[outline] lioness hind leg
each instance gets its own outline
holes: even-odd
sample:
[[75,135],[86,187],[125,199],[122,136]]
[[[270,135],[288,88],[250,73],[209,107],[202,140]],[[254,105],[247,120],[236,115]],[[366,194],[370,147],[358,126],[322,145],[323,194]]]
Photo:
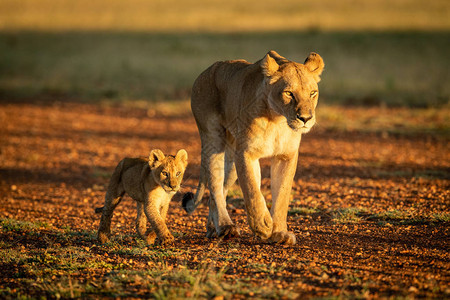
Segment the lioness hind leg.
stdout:
[[228,194],[228,190],[233,186],[237,179],[237,174],[235,164],[235,142],[233,137],[228,133],[227,134],[227,141],[225,149],[225,157],[224,168],[225,172],[224,177],[224,186],[223,190],[225,199],[226,199]]
[[[231,220],[226,208],[226,202],[224,194],[225,164],[225,146],[226,142],[225,129],[215,123],[210,125],[209,132],[207,133],[201,132],[202,148],[201,167],[205,170],[208,181],[208,185],[210,190],[209,213],[209,218],[214,225],[217,236],[231,237],[239,235],[239,232]],[[208,236],[213,236],[212,231],[207,227],[208,232]],[[207,226],[211,224],[209,220]]]
[[209,238],[222,237],[225,239],[236,237],[240,236],[240,231],[238,227],[234,224],[228,224],[222,225],[219,227],[220,233],[218,234],[213,220],[214,216],[215,215],[213,214],[217,212],[217,208],[215,207],[215,203],[210,200],[209,211],[207,226],[207,230],[206,237]]
[[208,217],[207,226],[206,225],[207,230],[206,237],[209,238],[213,238],[217,237],[216,229],[215,228],[212,217],[211,212],[211,210],[210,209]]

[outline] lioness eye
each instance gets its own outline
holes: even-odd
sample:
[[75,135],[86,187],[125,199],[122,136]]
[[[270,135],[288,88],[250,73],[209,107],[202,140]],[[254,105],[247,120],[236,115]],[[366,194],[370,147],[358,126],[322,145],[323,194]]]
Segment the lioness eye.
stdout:
[[176,175],[177,177],[181,175],[181,172],[177,172]]
[[284,94],[289,97],[292,98],[293,97],[293,93],[289,91],[285,91]]
[[167,172],[163,171],[162,174],[163,176],[167,177],[168,173],[167,175]]
[[313,91],[311,91],[310,96],[311,97],[315,97],[317,95],[317,91],[315,90]]

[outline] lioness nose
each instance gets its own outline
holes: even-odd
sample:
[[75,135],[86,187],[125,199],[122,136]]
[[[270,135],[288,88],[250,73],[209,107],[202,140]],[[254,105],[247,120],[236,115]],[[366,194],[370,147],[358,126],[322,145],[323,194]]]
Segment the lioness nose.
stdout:
[[312,119],[312,115],[303,115],[297,114],[297,119],[301,121],[305,124],[311,119]]

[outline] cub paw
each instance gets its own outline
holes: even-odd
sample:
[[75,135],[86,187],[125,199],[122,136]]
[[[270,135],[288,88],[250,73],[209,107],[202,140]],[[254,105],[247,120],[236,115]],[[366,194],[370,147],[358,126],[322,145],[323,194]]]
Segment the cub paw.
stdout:
[[164,246],[171,245],[173,244],[175,239],[174,239],[173,235],[170,234],[170,235],[165,236],[161,238],[160,239],[160,245]]
[[270,238],[270,242],[280,244],[290,245],[294,245],[296,242],[296,238],[293,232],[285,231],[281,231],[279,232],[274,232]]
[[225,225],[219,226],[218,233],[217,235],[226,239],[237,237],[241,236],[240,235],[240,231],[238,227],[234,224],[230,224],[232,225]]
[[156,237],[156,233],[152,232],[151,233],[150,232],[147,236],[146,235],[144,240],[146,241],[147,245],[153,245],[155,242]]
[[97,240],[102,244],[109,242],[110,238],[109,240],[109,235],[103,232],[99,232],[98,235],[98,236]]

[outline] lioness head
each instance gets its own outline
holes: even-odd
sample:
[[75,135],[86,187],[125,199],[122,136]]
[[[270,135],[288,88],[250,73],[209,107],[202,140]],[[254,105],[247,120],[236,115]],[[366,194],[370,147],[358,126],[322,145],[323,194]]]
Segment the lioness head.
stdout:
[[304,133],[309,131],[315,123],[315,107],[316,109],[319,94],[317,85],[320,80],[320,76],[324,68],[324,63],[321,57],[315,53],[310,53],[303,64],[290,61],[280,55],[274,51],[270,51],[262,60],[260,66],[265,77],[266,91],[267,97],[269,107],[277,113],[286,117],[288,125],[294,130],[298,130]]
[[173,193],[179,190],[184,173],[187,165],[187,161],[188,157],[187,152],[183,149],[179,150],[175,156],[169,155],[165,156],[161,150],[157,149],[151,151],[149,158],[149,164],[154,180],[168,193]]

